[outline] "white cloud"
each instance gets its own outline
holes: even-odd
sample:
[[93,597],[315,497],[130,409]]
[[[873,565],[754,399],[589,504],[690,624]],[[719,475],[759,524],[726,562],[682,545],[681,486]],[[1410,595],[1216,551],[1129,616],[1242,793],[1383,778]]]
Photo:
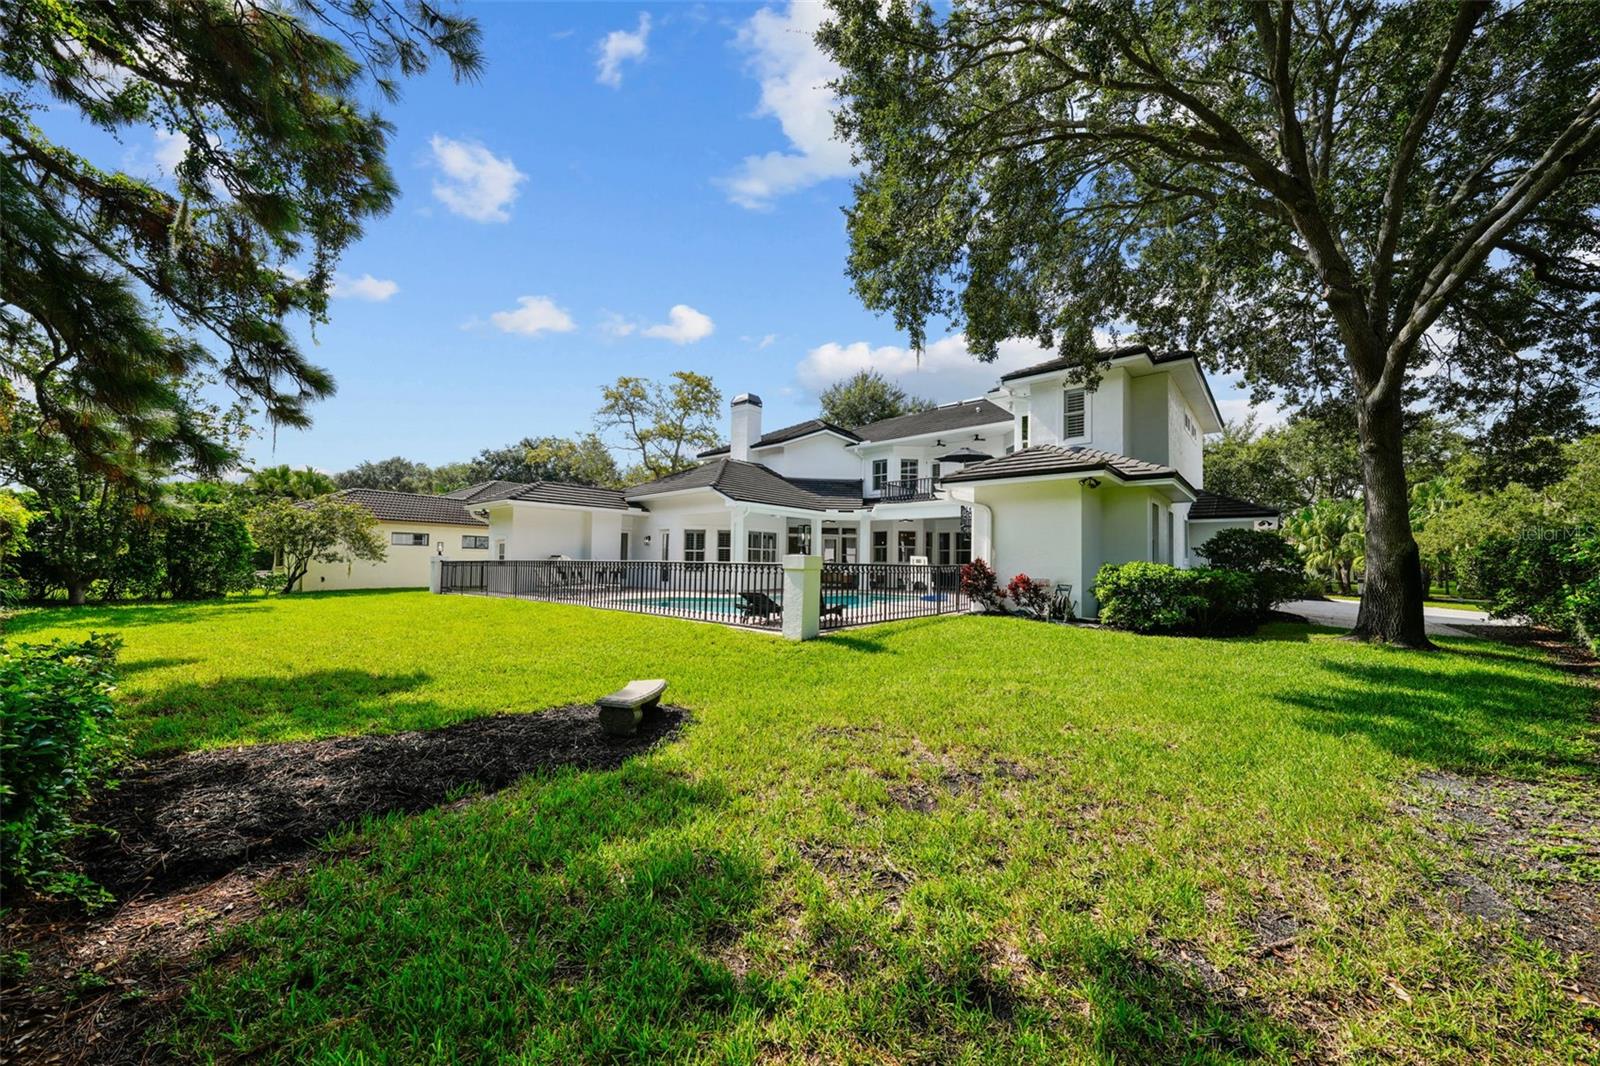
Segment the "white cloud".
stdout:
[[597,61],[597,81],[614,88],[620,88],[622,83],[622,66],[624,62],[642,60],[647,54],[647,40],[651,26],[651,19],[649,13],[640,13],[637,31],[615,30],[606,35],[599,44],[599,57]]
[[667,322],[646,327],[642,332],[644,336],[668,340],[680,345],[700,341],[714,332],[714,323],[710,317],[685,304],[677,304],[670,309]]
[[1225,424],[1241,422],[1253,414],[1255,418],[1255,425],[1259,430],[1284,424],[1287,420],[1288,414],[1284,408],[1273,402],[1262,404],[1253,404],[1247,395],[1218,398],[1216,403]]
[[152,156],[156,165],[164,176],[172,176],[185,157],[190,143],[186,135],[177,131],[155,130]]
[[498,157],[480,144],[454,140],[435,133],[430,142],[435,163],[444,174],[444,178],[433,182],[433,194],[454,213],[478,222],[505,222],[510,220],[509,206],[519,194],[519,187],[527,178],[508,157]]
[[374,302],[385,302],[395,295],[400,288],[394,280],[375,278],[370,272],[354,279],[342,275],[335,278],[330,294],[336,298],[346,298]]
[[835,139],[832,113],[836,98],[827,84],[840,75],[840,68],[817,47],[814,37],[828,11],[823,3],[792,2],[786,13],[763,7],[741,29],[737,41],[750,55],[749,65],[762,85],[758,114],[778,118],[791,149],[746,157],[736,172],[722,181],[731,201],[747,208],[764,210],[778,197],[829,179],[852,174],[849,146]]
[[1053,358],[1053,349],[1043,349],[1029,340],[1012,340],[1001,343],[996,362],[982,363],[969,352],[964,335],[956,334],[928,345],[919,357],[914,349],[892,345],[872,346],[863,341],[846,344],[830,342],[811,349],[795,368],[800,384],[813,394],[862,370],[874,370],[913,394],[943,403],[979,396],[996,386],[1003,373]]
[[755,347],[759,350],[764,350],[776,342],[777,338],[776,334],[768,333],[760,338],[756,343]]
[[602,321],[599,327],[602,332],[609,336],[617,338],[626,337],[636,332],[638,328],[637,324],[616,313],[609,313]]
[[573,318],[550,298],[545,296],[523,296],[518,299],[519,306],[516,310],[494,312],[490,317],[492,324],[502,331],[531,337],[546,332],[569,332],[576,328]]

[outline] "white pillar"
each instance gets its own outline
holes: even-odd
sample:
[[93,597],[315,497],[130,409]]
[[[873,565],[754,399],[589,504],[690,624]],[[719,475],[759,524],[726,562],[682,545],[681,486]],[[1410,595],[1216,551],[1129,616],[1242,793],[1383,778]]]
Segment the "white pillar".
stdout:
[[822,520],[820,515],[810,520],[810,554],[821,557],[823,551],[822,530]]
[[443,559],[437,555],[430,558],[429,582],[429,592],[437,594],[442,593],[442,569]]
[[[872,522],[870,517],[863,517],[858,520],[857,553],[857,564],[872,562]],[[857,588],[863,590],[868,586],[863,572],[858,571]]]
[[786,639],[798,641],[816,639],[820,630],[821,582],[822,561],[820,556],[791,554],[783,556],[784,582],[782,606],[782,633]]
[[746,530],[747,511],[742,508],[733,510],[731,520],[731,558],[733,562],[743,563],[748,561],[748,540]]

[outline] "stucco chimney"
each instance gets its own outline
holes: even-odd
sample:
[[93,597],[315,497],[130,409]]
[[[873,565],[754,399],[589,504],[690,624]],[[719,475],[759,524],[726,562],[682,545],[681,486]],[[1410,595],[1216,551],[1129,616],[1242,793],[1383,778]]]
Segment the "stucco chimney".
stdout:
[[735,460],[750,461],[750,447],[761,438],[762,402],[758,395],[746,393],[733,398],[731,409],[730,457]]

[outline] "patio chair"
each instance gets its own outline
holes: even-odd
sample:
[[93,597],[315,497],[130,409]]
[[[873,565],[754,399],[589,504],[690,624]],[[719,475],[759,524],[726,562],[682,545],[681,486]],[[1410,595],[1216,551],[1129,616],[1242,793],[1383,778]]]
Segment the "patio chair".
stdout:
[[768,620],[775,617],[781,618],[782,606],[764,591],[739,592],[741,616],[747,621]]
[[841,602],[828,603],[824,602],[819,612],[819,625],[825,626],[842,624],[845,604]]

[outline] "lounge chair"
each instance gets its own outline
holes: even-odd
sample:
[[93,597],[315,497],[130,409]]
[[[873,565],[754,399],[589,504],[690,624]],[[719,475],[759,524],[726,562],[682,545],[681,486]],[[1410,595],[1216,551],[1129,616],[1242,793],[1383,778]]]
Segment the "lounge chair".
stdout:
[[824,602],[819,613],[819,625],[835,625],[842,624],[845,604],[841,602],[830,603]]
[[745,620],[750,621],[769,619],[775,617],[781,618],[782,612],[781,604],[774,600],[765,592],[757,591],[753,592],[741,592],[737,595],[741,601],[740,612]]

